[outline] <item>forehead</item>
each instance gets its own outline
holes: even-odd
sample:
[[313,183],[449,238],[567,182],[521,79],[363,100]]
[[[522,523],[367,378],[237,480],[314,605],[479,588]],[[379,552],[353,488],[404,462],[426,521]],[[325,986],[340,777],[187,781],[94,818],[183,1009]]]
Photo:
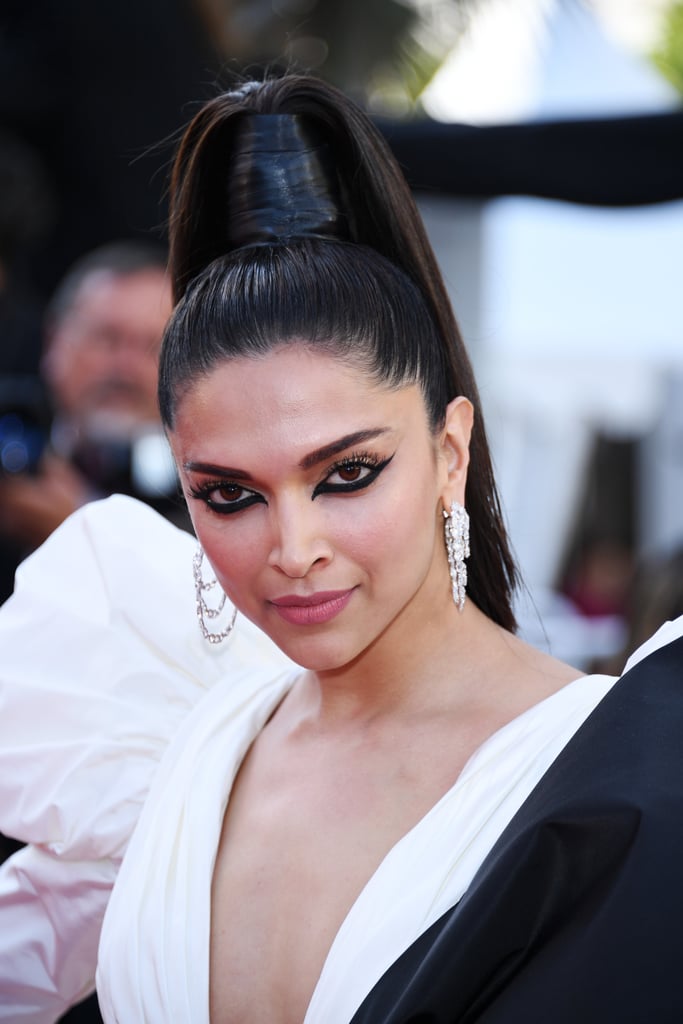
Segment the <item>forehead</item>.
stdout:
[[170,283],[163,269],[150,267],[126,273],[104,270],[94,271],[85,277],[75,293],[71,311],[76,314],[127,316],[168,316],[172,305]]
[[173,434],[192,447],[266,447],[272,449],[285,445],[302,452],[358,429],[385,427],[398,430],[417,429],[427,422],[421,391],[417,385],[392,387],[377,381],[367,371],[332,354],[317,351],[296,343],[281,347],[263,356],[234,358],[218,364],[210,373],[193,384],[179,401]]

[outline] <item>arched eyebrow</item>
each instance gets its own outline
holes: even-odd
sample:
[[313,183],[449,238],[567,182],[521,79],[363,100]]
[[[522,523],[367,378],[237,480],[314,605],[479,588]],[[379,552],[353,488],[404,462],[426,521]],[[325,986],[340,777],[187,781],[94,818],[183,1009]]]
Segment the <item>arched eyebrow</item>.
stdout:
[[351,433],[317,449],[303,457],[299,464],[300,468],[307,470],[341,453],[350,447],[370,441],[388,432],[387,428],[372,428]]
[[[371,428],[350,433],[317,449],[306,455],[300,460],[299,465],[301,469],[308,470],[354,446],[373,440],[389,432],[389,428]],[[193,471],[227,478],[248,481],[253,479],[252,475],[246,471],[232,467],[221,466],[211,463],[190,461],[183,464],[183,468],[187,471]]]

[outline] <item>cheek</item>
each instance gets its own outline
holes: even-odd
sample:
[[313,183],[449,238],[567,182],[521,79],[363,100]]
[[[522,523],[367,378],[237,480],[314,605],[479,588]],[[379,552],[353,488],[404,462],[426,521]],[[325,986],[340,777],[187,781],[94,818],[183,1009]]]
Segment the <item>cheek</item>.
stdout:
[[382,517],[367,510],[359,515],[340,517],[338,522],[330,524],[328,536],[335,551],[339,555],[369,572],[382,563],[386,557],[386,551],[388,536],[386,524]]
[[390,537],[391,550],[397,582],[402,577],[414,583],[423,579],[429,571],[433,561],[437,557],[441,539],[440,524],[441,518],[439,508],[440,500],[434,475],[425,474],[421,487],[409,487],[392,510],[386,524],[386,530]]
[[145,394],[147,402],[154,408],[155,417],[158,413],[157,395],[158,371],[156,365],[145,365],[138,375],[138,382]]
[[397,581],[400,577],[424,573],[431,559],[435,541],[435,519],[438,502],[433,477],[426,477],[421,488],[409,485],[386,495],[380,503],[370,503],[356,514],[340,518],[335,538],[335,546],[351,559],[375,575],[384,575]]
[[94,350],[83,349],[79,354],[75,364],[78,368],[76,378],[81,387],[87,387],[92,383],[108,376],[112,360],[108,353]]
[[225,592],[232,596],[248,594],[267,561],[267,547],[260,531],[245,517],[242,522],[228,523],[207,522],[202,514],[194,518],[195,532],[208,560],[213,567],[220,584]]

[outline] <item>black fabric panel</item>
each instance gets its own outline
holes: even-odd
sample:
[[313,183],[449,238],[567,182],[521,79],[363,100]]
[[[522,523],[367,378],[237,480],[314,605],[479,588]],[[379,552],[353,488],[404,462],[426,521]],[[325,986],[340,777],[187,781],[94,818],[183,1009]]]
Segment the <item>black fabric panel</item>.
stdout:
[[541,197],[595,205],[620,206],[656,203],[683,198],[683,110],[668,114],[598,119],[533,122],[483,127],[460,124],[446,124],[426,119],[403,122],[378,122],[413,188],[455,196],[487,198],[515,194]]
[[683,637],[650,656],[623,677],[567,745],[497,842],[462,900],[419,938],[379,981],[353,1018],[352,1024],[613,1024],[681,1024],[683,1013]]

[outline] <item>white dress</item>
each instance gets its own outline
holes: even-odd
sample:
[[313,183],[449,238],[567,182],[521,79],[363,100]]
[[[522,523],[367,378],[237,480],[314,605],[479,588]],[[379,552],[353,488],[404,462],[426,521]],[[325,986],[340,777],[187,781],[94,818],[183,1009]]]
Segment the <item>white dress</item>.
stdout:
[[[231,785],[245,752],[300,671],[242,618],[228,643],[214,648],[202,639],[195,621],[191,563],[195,542],[135,501],[118,497],[88,507],[73,517],[21,569],[17,594],[0,613],[0,645],[9,652],[0,673],[0,830],[31,843],[0,870],[0,1020],[46,1024],[92,989],[99,941],[98,994],[107,1024],[208,1023],[210,885],[223,816]],[[331,948],[307,1012],[305,1024],[346,1024],[375,982],[416,937],[459,900],[489,850],[559,752],[615,682],[611,676],[583,677],[509,723],[481,745],[452,787],[386,857],[352,907]],[[683,633],[683,619],[664,627],[643,653]]]

